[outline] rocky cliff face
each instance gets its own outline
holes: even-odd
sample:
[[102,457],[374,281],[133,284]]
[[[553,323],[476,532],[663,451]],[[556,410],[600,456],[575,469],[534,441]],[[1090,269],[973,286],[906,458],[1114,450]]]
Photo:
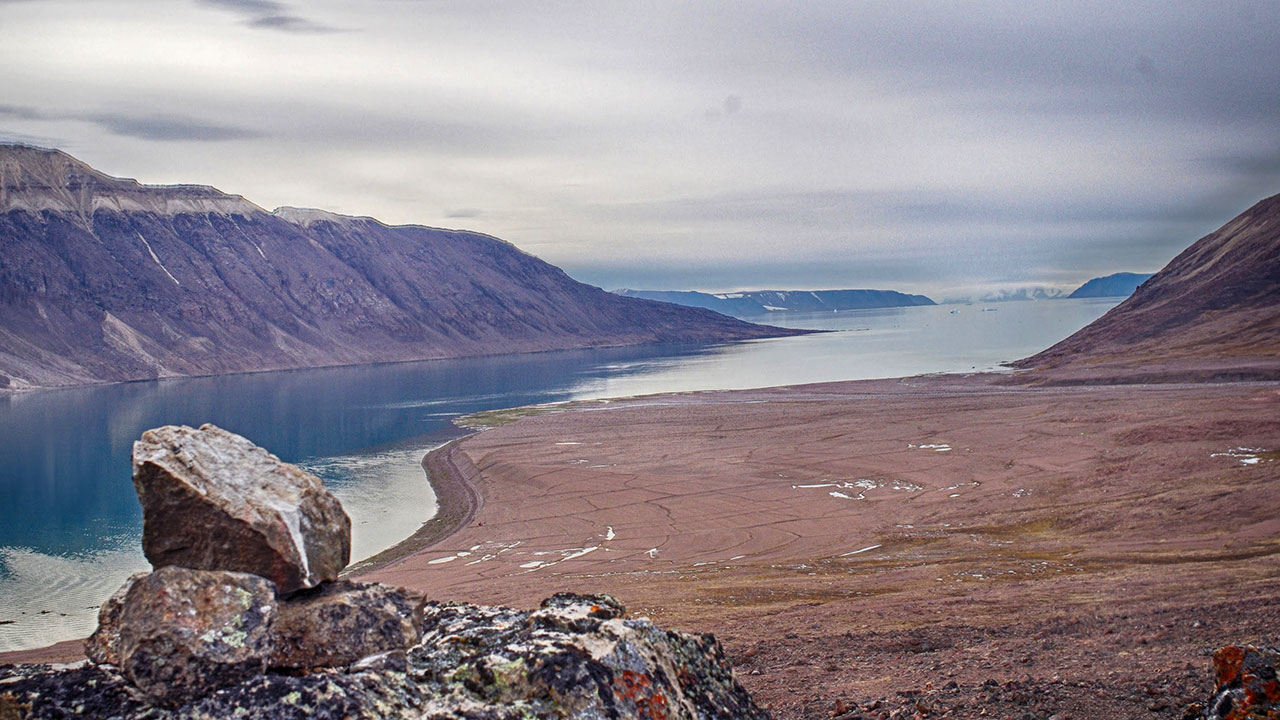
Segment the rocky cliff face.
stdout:
[[1135,381],[1280,378],[1280,194],[1262,201],[1191,246],[1143,284],[1129,298],[1090,325],[1043,352],[1015,363],[1017,367],[1037,369],[1029,378],[1058,382],[1106,380]]
[[794,332],[752,325],[707,311],[623,298],[584,284],[506,242],[477,233],[412,226],[387,226],[373,219],[291,208],[268,212],[238,196],[199,186],[147,186],[103,174],[61,152],[0,144],[0,387],[21,388],[234,372],[658,342],[711,342],[790,334]]

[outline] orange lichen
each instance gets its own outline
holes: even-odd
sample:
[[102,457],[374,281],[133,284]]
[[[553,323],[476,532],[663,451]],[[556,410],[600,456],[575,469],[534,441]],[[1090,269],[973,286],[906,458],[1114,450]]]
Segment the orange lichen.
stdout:
[[661,692],[653,687],[650,678],[645,675],[624,669],[621,674],[622,695],[633,703],[640,717],[652,720],[669,720],[668,700]]
[[1215,652],[1213,658],[1216,674],[1216,682],[1219,687],[1235,682],[1240,674],[1245,655],[1245,648],[1238,646],[1225,646]]

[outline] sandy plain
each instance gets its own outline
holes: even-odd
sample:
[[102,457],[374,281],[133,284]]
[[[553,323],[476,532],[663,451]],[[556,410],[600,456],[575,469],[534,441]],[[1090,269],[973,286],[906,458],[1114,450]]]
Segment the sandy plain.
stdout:
[[1226,643],[1274,643],[1280,629],[1280,383],[1026,387],[995,375],[926,377],[598,401],[489,414],[471,422],[495,426],[447,447],[429,459],[437,484],[453,507],[452,527],[436,529],[363,578],[418,588],[434,599],[530,606],[556,591],[604,592],[667,626],[717,635],[746,687],[779,717],[1180,717],[1211,688],[1209,652]]

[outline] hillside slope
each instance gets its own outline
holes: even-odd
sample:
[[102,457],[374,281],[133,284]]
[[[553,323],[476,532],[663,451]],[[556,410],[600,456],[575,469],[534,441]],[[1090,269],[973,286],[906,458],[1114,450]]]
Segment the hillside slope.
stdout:
[[1142,285],[1129,298],[1080,331],[1037,355],[1018,361],[1013,366],[1037,370],[1027,379],[1054,382],[1079,382],[1095,380],[1146,381],[1226,379],[1267,379],[1280,377],[1280,194],[1259,202],[1211,234],[1193,244]]
[[478,233],[413,226],[387,226],[375,220],[288,207],[270,213],[240,197],[202,186],[147,186],[105,175],[62,152],[0,144],[0,387],[25,388],[221,373],[659,342],[712,342],[792,334],[796,332],[749,324],[711,312],[621,297],[582,283],[506,242]]

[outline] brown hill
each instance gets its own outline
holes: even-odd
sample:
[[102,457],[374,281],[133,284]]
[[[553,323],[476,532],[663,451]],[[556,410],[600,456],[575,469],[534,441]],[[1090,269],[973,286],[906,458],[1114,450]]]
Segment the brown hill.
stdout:
[[1019,378],[1031,382],[1133,382],[1268,379],[1280,378],[1280,195],[1264,199],[1211,234],[1197,241],[1141,286],[1129,298],[1090,325],[1047,350],[1012,365],[1036,370]]
[[149,186],[105,175],[62,152],[0,144],[0,387],[26,388],[180,376],[660,342],[713,342],[794,334],[798,331],[753,325],[706,310],[622,297],[573,280],[566,273],[496,238],[477,233],[415,226],[389,226],[375,220],[293,208],[269,212],[240,197],[203,186]]

